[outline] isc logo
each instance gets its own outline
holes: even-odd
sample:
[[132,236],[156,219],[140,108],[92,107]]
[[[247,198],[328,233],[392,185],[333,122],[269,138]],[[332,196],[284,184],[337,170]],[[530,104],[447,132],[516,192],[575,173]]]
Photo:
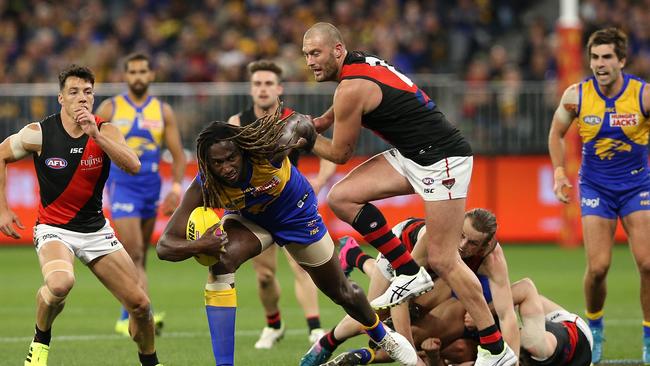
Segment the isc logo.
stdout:
[[72,147],[70,151],[71,154],[79,154],[83,153],[83,147]]
[[66,160],[61,158],[53,157],[54,158],[50,158],[46,159],[45,163],[49,168],[56,169],[62,169],[66,167],[67,166],[67,162]]

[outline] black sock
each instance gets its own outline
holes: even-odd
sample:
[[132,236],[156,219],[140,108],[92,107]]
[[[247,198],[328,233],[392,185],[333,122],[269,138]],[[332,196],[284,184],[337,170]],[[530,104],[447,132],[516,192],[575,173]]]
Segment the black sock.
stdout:
[[266,318],[267,326],[274,329],[280,329],[282,324],[281,323],[280,311],[275,313],[270,315],[266,315]]
[[364,273],[366,272],[363,269],[363,265],[368,259],[372,259],[371,257],[363,252],[360,247],[355,247],[349,248],[346,254],[346,260],[347,262],[360,270]]
[[51,328],[45,331],[41,331],[38,327],[39,326],[35,326],[35,332],[34,341],[49,346],[51,339]]
[[494,355],[500,354],[504,348],[504,342],[500,332],[496,325],[493,325],[489,327],[482,330],[479,330],[480,344],[482,348],[489,351]]
[[388,225],[384,216],[374,205],[367,202],[357,214],[352,223],[353,228],[363,235],[365,240],[382,253],[389,261],[397,274],[415,275],[419,272],[419,267],[413,259],[400,239],[396,237]]
[[322,328],[321,327],[320,318],[317,314],[316,316],[310,316],[306,318],[307,323],[309,331],[310,332],[314,329]]
[[334,336],[334,331],[335,327],[332,330],[325,334],[325,336],[321,337],[320,341],[319,342],[321,346],[322,347],[332,352],[344,341],[337,340]]
[[155,351],[154,353],[150,354],[146,354],[138,353],[139,359],[142,366],[156,366],[159,362]]

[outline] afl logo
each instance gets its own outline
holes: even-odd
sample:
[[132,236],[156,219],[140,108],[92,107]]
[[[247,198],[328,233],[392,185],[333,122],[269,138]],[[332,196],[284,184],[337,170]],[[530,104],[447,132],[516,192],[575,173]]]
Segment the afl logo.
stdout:
[[45,163],[49,168],[56,169],[62,169],[66,167],[68,163],[65,159],[54,157],[55,158],[50,158],[46,159]]
[[434,183],[434,179],[430,177],[426,177],[422,179],[422,183],[425,185],[430,185]]
[[583,116],[583,121],[587,124],[592,125],[596,125],[601,123],[601,118],[597,116],[593,115],[588,115],[584,117]]

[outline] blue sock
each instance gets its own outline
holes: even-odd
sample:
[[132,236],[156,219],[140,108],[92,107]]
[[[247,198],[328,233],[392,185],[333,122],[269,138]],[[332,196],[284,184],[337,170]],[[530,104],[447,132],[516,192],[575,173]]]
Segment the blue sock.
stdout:
[[366,328],[365,330],[368,335],[375,343],[379,343],[384,337],[386,333],[386,331],[383,325],[384,324],[379,321],[379,318],[376,314],[376,323],[369,327],[364,327]]
[[129,318],[129,314],[127,310],[123,307],[121,309],[121,313],[120,320],[124,320]]
[[603,317],[600,317],[596,319],[588,319],[588,324],[590,328],[603,328]]
[[650,321],[643,321],[643,336],[645,340],[650,340]]
[[217,366],[230,366],[234,365],[235,332],[236,304],[236,289],[229,289],[227,290],[216,290],[218,291],[205,290],[205,300],[207,317],[211,338],[214,357]]
[[363,348],[352,351],[360,356],[361,356],[360,364],[362,365],[366,365],[371,363],[374,359],[374,352],[372,349],[368,348]]

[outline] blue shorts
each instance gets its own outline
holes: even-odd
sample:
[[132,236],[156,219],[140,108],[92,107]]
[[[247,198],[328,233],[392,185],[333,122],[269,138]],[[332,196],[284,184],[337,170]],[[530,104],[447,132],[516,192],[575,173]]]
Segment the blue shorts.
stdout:
[[615,219],[624,217],[636,211],[650,210],[650,179],[642,180],[640,184],[631,185],[630,187],[612,188],[603,186],[581,178],[579,186],[580,190],[580,203],[582,216],[593,215],[609,219]]
[[144,219],[155,217],[157,213],[161,187],[161,180],[159,175],[148,175],[145,177],[132,177],[134,180],[122,180],[118,181],[109,179],[107,186],[110,203],[110,208],[112,219],[116,219],[128,217],[138,217]]

